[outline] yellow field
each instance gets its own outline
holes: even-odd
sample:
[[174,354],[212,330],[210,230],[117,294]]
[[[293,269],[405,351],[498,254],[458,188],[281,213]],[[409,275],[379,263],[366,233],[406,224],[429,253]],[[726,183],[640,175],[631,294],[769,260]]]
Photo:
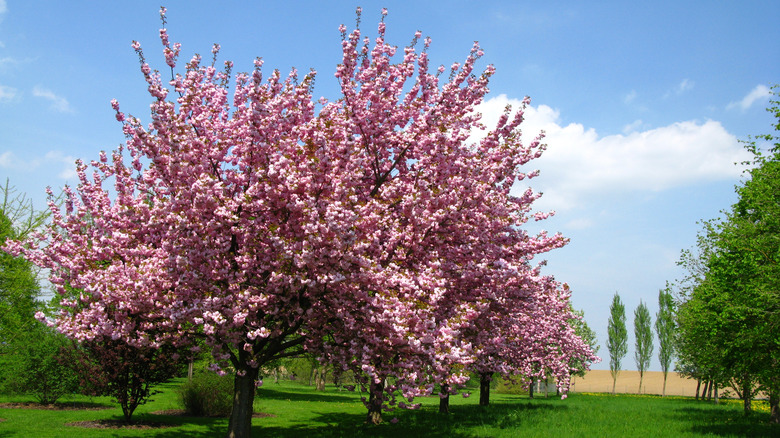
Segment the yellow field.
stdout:
[[[609,370],[594,370],[587,373],[585,377],[574,377],[571,392],[611,392],[613,381]],[[673,372],[669,372],[667,376],[666,395],[695,396],[697,384],[696,380],[684,378]],[[619,373],[616,384],[616,393],[639,393],[639,372],[623,370]],[[643,380],[642,394],[662,394],[663,382],[663,373],[646,371]]]

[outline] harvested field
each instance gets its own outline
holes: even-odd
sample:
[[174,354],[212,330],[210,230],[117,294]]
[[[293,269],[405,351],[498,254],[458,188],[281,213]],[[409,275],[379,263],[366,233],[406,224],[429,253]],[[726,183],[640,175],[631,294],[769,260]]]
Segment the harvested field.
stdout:
[[[610,371],[606,370],[592,370],[583,377],[574,377],[572,389],[573,392],[611,392],[613,383]],[[667,378],[666,395],[695,396],[697,384],[696,380],[684,378],[673,372],[669,372]],[[635,394],[639,393],[639,371],[624,370],[619,373],[616,384],[616,393]],[[646,371],[644,375],[642,394],[662,394],[663,382],[663,373]]]

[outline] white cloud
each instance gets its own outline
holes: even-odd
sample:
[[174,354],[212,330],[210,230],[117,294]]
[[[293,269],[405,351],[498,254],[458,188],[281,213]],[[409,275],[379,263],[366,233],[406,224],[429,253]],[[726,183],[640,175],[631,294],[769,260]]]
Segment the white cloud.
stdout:
[[687,91],[692,89],[696,83],[686,78],[681,81],[678,85],[671,90],[665,93],[663,97],[665,100],[673,95],[680,95]]
[[60,171],[57,176],[62,179],[68,180],[76,178],[77,175],[75,170],[76,168],[75,164],[76,158],[72,156],[63,154],[61,151],[48,151],[45,156],[46,161],[54,164],[58,164],[62,166]]
[[629,104],[634,101],[637,96],[637,92],[635,90],[631,90],[629,93],[624,96],[624,103]]
[[42,174],[56,174],[60,178],[66,180],[71,180],[76,178],[75,165],[76,158],[59,151],[50,151],[42,156],[38,155],[28,160],[18,157],[13,151],[6,151],[0,154],[0,168],[9,169],[24,172],[34,172]]
[[[733,164],[749,158],[735,137],[716,121],[699,122],[691,121],[678,122],[667,126],[621,135],[599,136],[594,129],[575,123],[561,126],[559,112],[546,105],[526,108],[526,121],[522,127],[525,141],[529,141],[543,129],[546,133],[545,142],[549,147],[541,158],[530,163],[532,167],[542,170],[539,179],[528,182],[534,189],[544,192],[539,208],[560,210],[584,204],[590,199],[604,195],[641,191],[654,192],[710,181],[738,178],[742,169]],[[507,104],[519,109],[520,101],[501,95],[485,101],[479,110],[484,114],[484,123],[490,128]]]
[[638,119],[631,123],[624,126],[622,130],[624,134],[628,134],[635,131],[644,125],[642,120]]
[[0,102],[13,100],[17,96],[18,90],[11,87],[0,85]]
[[738,108],[742,110],[746,110],[758,101],[761,101],[768,98],[771,94],[770,88],[763,84],[757,86],[740,101],[736,102],[732,102],[728,104],[727,109],[731,109]]
[[5,153],[0,154],[0,167],[4,168],[8,168],[11,167],[11,164],[13,160],[13,153],[9,151],[3,152]]
[[695,84],[694,82],[686,78],[679,84],[678,85],[676,89],[677,94],[680,94],[693,88]]
[[68,101],[63,97],[57,95],[51,91],[41,87],[37,86],[33,88],[33,94],[34,96],[43,98],[51,102],[50,108],[55,111],[65,113],[73,113],[74,111],[71,107]]
[[6,0],[0,0],[0,15],[5,14],[3,13],[7,12],[7,4]]

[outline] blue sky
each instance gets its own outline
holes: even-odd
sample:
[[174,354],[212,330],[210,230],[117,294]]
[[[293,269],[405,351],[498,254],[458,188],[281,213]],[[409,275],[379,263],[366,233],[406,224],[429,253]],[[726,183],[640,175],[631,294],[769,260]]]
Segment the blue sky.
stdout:
[[[531,95],[532,105],[524,132],[531,138],[542,128],[547,134],[548,153],[532,165],[543,173],[531,186],[545,193],[538,208],[557,211],[556,217],[533,226],[564,233],[572,243],[550,254],[546,271],[572,286],[574,306],[580,308],[604,345],[610,300],[617,290],[626,304],[629,324],[641,299],[656,313],[658,289],[681,275],[675,264],[681,250],[693,244],[700,219],[713,218],[735,201],[733,187],[741,175],[734,163],[746,157],[737,140],[770,131],[772,119],[766,110],[770,85],[780,82],[780,1],[658,1],[638,6],[633,2],[575,2],[501,1],[449,1],[363,2],[363,30],[372,35],[382,7],[388,7],[388,39],[396,45],[406,45],[418,29],[434,40],[430,52],[434,65],[463,61],[475,39],[486,51],[481,65],[494,64],[497,70],[483,112],[488,120],[507,104]],[[153,66],[163,66],[158,35],[160,2],[0,1],[0,174],[43,208],[46,186],[57,188],[74,181],[74,159],[95,159],[100,150],[113,150],[124,139],[109,102],[118,98],[123,111],[146,118],[149,100],[130,41],[139,40]],[[170,39],[181,42],[184,60],[196,52],[208,55],[213,42],[222,44],[221,58],[234,61],[236,70],[250,70],[255,56],[264,57],[266,68],[318,70],[315,94],[336,99],[335,65],[340,61],[339,23],[354,26],[356,2],[229,2],[167,2]],[[634,369],[632,348],[623,368]],[[595,368],[608,369],[608,359]],[[608,358],[605,346],[599,355]],[[651,369],[660,369],[655,358]]]

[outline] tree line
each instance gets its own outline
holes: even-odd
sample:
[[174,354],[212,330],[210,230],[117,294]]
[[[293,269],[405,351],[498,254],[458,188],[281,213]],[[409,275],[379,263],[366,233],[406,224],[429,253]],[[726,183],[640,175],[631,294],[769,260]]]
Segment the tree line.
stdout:
[[744,181],[734,188],[739,199],[717,219],[703,221],[695,248],[683,252],[680,262],[688,274],[677,283],[679,368],[683,373],[706,383],[708,393],[714,388],[731,386],[744,401],[745,414],[752,412],[751,401],[760,392],[768,396],[772,422],[780,422],[780,346],[778,334],[780,327],[780,189],[780,109],[775,85],[768,110],[776,119],[773,123],[774,133],[749,138],[742,144],[753,155],[744,174]]
[[[730,386],[743,401],[746,416],[752,412],[752,401],[760,392],[769,398],[770,422],[780,422],[780,346],[778,334],[780,318],[780,163],[780,106],[775,85],[768,110],[777,120],[773,125],[775,133],[750,138],[742,144],[753,157],[750,161],[736,164],[748,165],[743,182],[734,187],[739,200],[718,219],[703,221],[695,248],[683,251],[679,263],[686,271],[685,277],[669,284],[659,292],[659,307],[655,327],[660,346],[659,357],[664,375],[664,389],[671,361],[676,357],[675,369],[683,375],[697,380],[696,398],[718,398],[718,390]],[[627,353],[628,331],[626,327],[625,307],[616,292],[610,307],[607,347],[609,351],[614,393],[622,359]],[[646,368],[653,350],[650,318],[644,303],[640,303],[634,314],[635,360],[641,376]]]

